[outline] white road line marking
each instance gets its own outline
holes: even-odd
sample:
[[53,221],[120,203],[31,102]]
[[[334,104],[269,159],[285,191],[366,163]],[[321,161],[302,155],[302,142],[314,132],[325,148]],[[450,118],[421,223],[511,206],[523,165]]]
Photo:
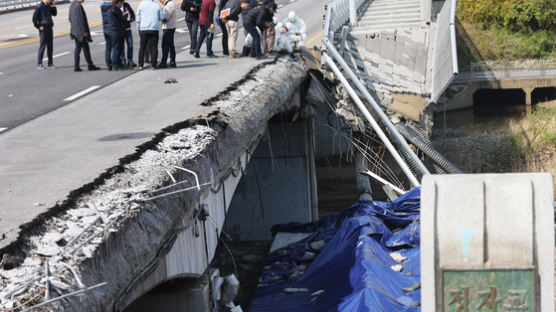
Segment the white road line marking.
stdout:
[[178,33],[186,33],[189,31],[185,28],[177,28],[174,30]]
[[[71,53],[67,51],[65,52],[63,52],[59,54],[53,55],[53,58],[57,58],[61,56],[63,56]],[[46,61],[48,58],[46,57],[42,59],[44,60],[42,61]]]
[[102,42],[98,43],[98,45],[104,45],[107,43],[105,42]]
[[101,87],[97,85],[96,85],[88,88],[73,95],[69,97],[64,99],[64,101],[71,101],[87,94]]
[[182,50],[185,50],[190,48],[190,45],[188,45],[184,47],[183,46]]
[[184,17],[177,19],[177,22],[184,21],[185,19],[185,17]]
[[0,76],[4,74],[3,72],[0,72]]
[[290,0],[289,3],[291,3],[295,2],[295,0]]
[[0,133],[8,129],[9,128],[1,127],[0,128]]

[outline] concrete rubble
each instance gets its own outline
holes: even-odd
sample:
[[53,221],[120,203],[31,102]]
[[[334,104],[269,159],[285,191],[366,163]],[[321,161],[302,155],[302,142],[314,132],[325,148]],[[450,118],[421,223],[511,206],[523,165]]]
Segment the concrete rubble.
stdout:
[[[213,106],[215,111],[207,115],[167,128],[148,144],[149,148],[123,158],[119,167],[106,170],[113,173],[109,178],[99,181],[95,189],[85,194],[75,194],[71,206],[23,235],[22,244],[15,250],[3,252],[0,273],[0,308],[17,310],[20,304],[26,302],[26,308],[42,301],[46,280],[50,282],[51,298],[106,281],[106,285],[87,292],[85,296],[73,296],[43,307],[47,309],[74,311],[107,311],[118,301],[118,295],[141,269],[156,255],[158,249],[172,234],[180,220],[193,214],[192,204],[198,200],[199,195],[196,190],[177,193],[180,205],[172,204],[167,196],[152,201],[148,198],[165,193],[155,191],[171,184],[174,178],[179,182],[169,190],[195,187],[195,182],[190,176],[176,170],[174,166],[179,165],[197,172],[203,192],[210,192],[210,183],[215,183],[251,143],[258,139],[252,136],[263,131],[268,120],[278,112],[291,109],[294,101],[288,101],[299,87],[305,76],[305,70],[297,60],[286,57],[266,63],[253,71],[246,77],[216,97],[203,104]],[[49,262],[50,276],[44,274],[45,261]]]

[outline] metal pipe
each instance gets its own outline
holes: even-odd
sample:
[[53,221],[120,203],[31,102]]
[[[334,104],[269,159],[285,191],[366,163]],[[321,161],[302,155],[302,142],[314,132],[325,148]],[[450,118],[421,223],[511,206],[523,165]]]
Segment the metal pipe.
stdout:
[[372,191],[369,179],[365,176],[362,176],[361,173],[367,171],[367,162],[365,157],[361,151],[357,151],[355,157],[356,178],[357,184],[357,193],[359,201],[372,201]]
[[456,34],[455,23],[457,0],[453,0],[451,1],[450,22],[451,43],[452,53],[452,59],[454,78],[453,76],[452,81],[459,72],[457,55],[457,51]]
[[[365,87],[362,84],[356,76],[336,50],[331,42],[326,37],[322,40],[329,50],[327,52],[332,54],[332,55],[338,62],[351,80],[362,94],[363,94],[373,110],[379,117],[383,124],[387,129],[389,133],[401,146],[417,165],[422,174],[431,174],[421,161],[409,146],[405,140],[397,130],[390,120],[382,110]],[[371,115],[362,103],[360,109],[364,115],[366,114]],[[420,185],[417,182],[415,186]],[[329,63],[333,63],[332,59]]]
[[[346,89],[348,93],[364,116],[378,135],[396,161],[408,178],[412,185],[416,186],[420,186],[419,182],[398,152],[388,139],[386,135],[371,115],[347,80],[333,61],[327,54],[323,54],[323,58],[330,67],[338,79],[339,79]],[[328,47],[333,49],[335,47]]]
[[174,168],[184,171],[193,175],[195,178],[197,188],[200,192],[200,185],[199,181],[198,176],[194,171],[181,167],[177,166],[174,166]]
[[70,271],[74,277],[77,283],[79,288],[82,289],[86,288],[86,287],[82,282],[74,269],[69,265],[63,262],[60,263],[60,264]]
[[355,27],[357,26],[357,10],[355,0],[349,0],[349,14],[350,26]]
[[361,174],[364,174],[375,179],[380,182],[391,187],[394,191],[401,195],[405,194],[406,192],[397,187],[391,183],[387,181],[379,176],[368,170],[364,171],[362,171]]
[[27,312],[40,307],[59,300],[75,295],[104,286],[108,283],[104,282],[103,282],[87,288],[78,290],[52,299],[48,300],[24,310],[21,312]]
[[45,261],[45,300],[49,300],[50,298],[50,272],[48,260],[47,258]]
[[[324,36],[323,37],[328,35],[330,26],[330,22],[332,6],[333,5],[332,2],[329,2],[326,9],[326,13],[325,17],[324,28],[323,32]],[[321,48],[323,50],[325,50],[326,48],[323,44]]]

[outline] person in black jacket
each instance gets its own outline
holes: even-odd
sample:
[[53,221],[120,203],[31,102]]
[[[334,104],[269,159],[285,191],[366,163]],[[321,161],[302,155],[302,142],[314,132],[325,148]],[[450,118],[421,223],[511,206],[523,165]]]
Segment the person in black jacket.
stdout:
[[202,0],[183,0],[181,6],[181,10],[186,12],[185,21],[187,25],[190,36],[190,54],[193,54],[196,46],[196,42],[197,38],[199,24],[198,22],[200,15]]
[[110,2],[106,1],[101,5],[101,9],[104,35],[106,43],[105,48],[105,60],[109,71],[113,70],[122,69],[120,56],[121,52],[121,39],[124,33],[124,18],[120,9],[123,5],[123,0],[113,0]]
[[78,72],[81,71],[79,63],[80,63],[80,55],[82,49],[87,62],[89,71],[98,70],[99,68],[93,64],[90,53],[89,44],[92,40],[90,33],[87,17],[83,8],[82,4],[85,0],[77,0],[72,2],[69,9],[69,16],[68,16],[71,26],[70,37],[75,41],[74,60],[74,71]]
[[48,65],[49,68],[54,69],[55,67],[53,63],[53,27],[54,25],[52,17],[57,15],[57,10],[53,0],[42,0],[35,8],[35,10],[32,19],[34,26],[39,30],[40,40],[40,44],[38,52],[37,69],[41,70],[45,68],[42,63],[45,48],[47,49]]
[[[132,34],[131,25],[135,20],[135,14],[132,8],[128,3],[124,1],[121,9],[124,20],[123,26],[124,32],[121,43],[121,53],[120,57],[121,59],[122,65],[126,64],[128,68],[133,68],[137,66],[133,61],[133,38]],[[126,53],[125,45],[127,45],[127,64],[126,59],[125,51]]]
[[[242,10],[240,16],[241,14],[241,19],[243,24],[245,24],[245,18],[249,12],[253,9],[258,6],[258,0],[245,0],[249,3],[248,7]],[[248,33],[246,29],[244,27],[244,36],[247,37]]]
[[265,21],[272,19],[273,15],[276,11],[277,6],[275,3],[271,3],[268,5],[262,5],[258,6],[250,11],[246,16],[244,22],[244,27],[252,37],[253,41],[251,45],[251,55],[259,59],[263,59],[264,57],[261,50],[261,38],[258,32],[256,26],[262,31],[265,27]]

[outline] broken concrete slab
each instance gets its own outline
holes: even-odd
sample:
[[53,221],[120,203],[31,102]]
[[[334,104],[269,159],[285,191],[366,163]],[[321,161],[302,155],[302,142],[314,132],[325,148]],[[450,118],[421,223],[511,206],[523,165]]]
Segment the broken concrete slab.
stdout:
[[[166,172],[170,169],[179,180],[186,180],[185,174],[176,171],[172,166],[179,164],[198,172],[201,184],[219,180],[245,150],[256,140],[270,118],[280,111],[291,109],[288,101],[298,89],[305,74],[304,68],[295,60],[285,58],[275,62],[269,62],[238,83],[234,89],[230,88],[224,93],[208,102],[213,113],[168,127],[153,140],[123,160],[121,164],[108,171],[93,183],[94,187],[75,194],[71,201],[64,206],[66,210],[43,220],[39,227],[26,234],[21,241],[26,242],[35,236],[37,241],[47,233],[60,231],[72,237],[66,237],[68,244],[61,254],[50,257],[51,269],[67,284],[78,287],[75,278],[62,264],[69,264],[76,271],[83,283],[88,286],[106,282],[104,286],[88,292],[86,297],[71,297],[65,302],[59,302],[53,306],[67,310],[98,311],[112,310],[112,306],[120,301],[121,292],[126,289],[139,270],[152,263],[159,252],[158,247],[170,242],[175,230],[182,222],[193,214],[193,208],[201,195],[210,191],[210,187],[204,186],[201,193],[185,194],[179,196],[181,204],[177,206],[167,199],[149,201],[154,190],[167,185],[170,178]],[[42,269],[42,258],[34,255],[37,247],[31,244],[17,245],[18,252],[24,256],[24,262],[12,270],[0,270],[1,281],[7,284],[0,292],[1,297],[25,284],[30,276],[40,276]],[[108,223],[98,221],[100,217],[88,213],[70,214],[69,209],[92,209],[92,202],[106,216]],[[32,283],[17,296],[24,299],[31,297],[41,291],[37,283]],[[87,233],[81,236],[76,227]],[[69,219],[71,226],[63,226]],[[10,303],[3,300],[1,305]],[[164,265],[155,267],[165,269]]]

